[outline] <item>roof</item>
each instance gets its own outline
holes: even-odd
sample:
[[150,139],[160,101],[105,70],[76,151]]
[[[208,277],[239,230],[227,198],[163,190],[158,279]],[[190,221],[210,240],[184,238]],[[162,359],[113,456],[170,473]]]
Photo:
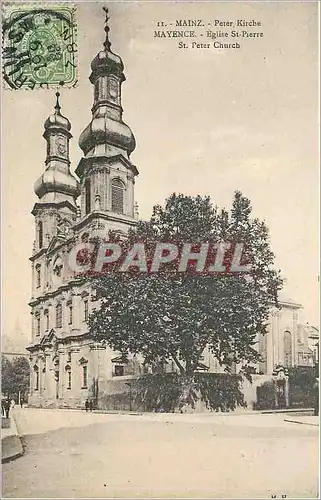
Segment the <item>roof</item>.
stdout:
[[300,308],[298,307],[302,307],[302,305],[294,300],[287,296],[281,291],[278,295],[278,301],[283,304],[288,304]]

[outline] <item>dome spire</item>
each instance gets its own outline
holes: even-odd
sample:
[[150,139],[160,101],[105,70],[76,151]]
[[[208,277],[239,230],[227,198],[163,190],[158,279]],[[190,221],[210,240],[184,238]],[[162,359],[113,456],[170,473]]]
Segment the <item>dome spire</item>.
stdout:
[[107,52],[110,51],[111,45],[111,43],[109,39],[109,33],[110,29],[108,25],[109,17],[108,12],[109,14],[108,8],[104,6],[103,9],[105,13],[105,25],[104,30],[106,34],[105,38],[104,47]]
[[59,100],[60,94],[59,92],[56,92],[56,103],[54,107],[54,113],[49,116],[45,122],[44,126],[45,130],[48,130],[54,128],[56,129],[57,127],[62,129],[68,133],[70,131],[71,127],[70,121],[60,113],[61,108]]
[[57,112],[57,114],[60,114],[61,107],[59,101],[60,93],[58,92],[56,92],[56,103],[54,107],[54,108]]

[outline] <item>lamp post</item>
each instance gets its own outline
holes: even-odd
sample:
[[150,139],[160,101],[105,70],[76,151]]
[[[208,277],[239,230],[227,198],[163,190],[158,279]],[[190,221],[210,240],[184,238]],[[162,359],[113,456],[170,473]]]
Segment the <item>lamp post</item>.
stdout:
[[131,392],[132,384],[130,382],[126,382],[126,384],[129,388],[129,410],[132,411],[132,390]]

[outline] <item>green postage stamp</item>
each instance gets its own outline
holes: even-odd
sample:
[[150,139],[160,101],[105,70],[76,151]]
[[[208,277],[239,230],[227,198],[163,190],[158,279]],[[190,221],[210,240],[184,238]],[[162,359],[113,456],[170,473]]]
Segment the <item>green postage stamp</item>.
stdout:
[[3,5],[3,23],[2,27],[3,43],[3,80],[6,88],[15,89],[22,89],[47,88],[61,86],[75,86],[77,82],[77,51],[75,13],[75,6],[66,3],[58,5],[50,4],[32,4],[12,3]]

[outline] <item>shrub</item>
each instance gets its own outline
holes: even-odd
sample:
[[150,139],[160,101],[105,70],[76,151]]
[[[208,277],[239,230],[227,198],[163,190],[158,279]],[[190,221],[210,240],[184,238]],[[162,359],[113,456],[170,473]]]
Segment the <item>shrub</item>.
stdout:
[[290,406],[295,407],[313,407],[315,402],[315,391],[314,387],[315,381],[317,375],[315,367],[294,367],[289,370],[289,400]]
[[135,389],[135,397],[137,402],[140,401],[145,411],[154,411],[173,412],[176,410],[181,410],[186,404],[194,408],[197,400],[201,399],[208,408],[215,411],[227,411],[234,410],[238,406],[245,407],[244,396],[240,389],[242,377],[237,375],[232,375],[224,373],[195,373],[192,380],[188,379],[177,373],[168,373],[164,374],[143,375],[137,381]]
[[261,409],[259,410],[268,409],[274,409],[275,407],[276,388],[273,381],[267,381],[261,385],[257,387],[256,392],[257,390],[257,401],[255,405],[254,404],[255,409]]

